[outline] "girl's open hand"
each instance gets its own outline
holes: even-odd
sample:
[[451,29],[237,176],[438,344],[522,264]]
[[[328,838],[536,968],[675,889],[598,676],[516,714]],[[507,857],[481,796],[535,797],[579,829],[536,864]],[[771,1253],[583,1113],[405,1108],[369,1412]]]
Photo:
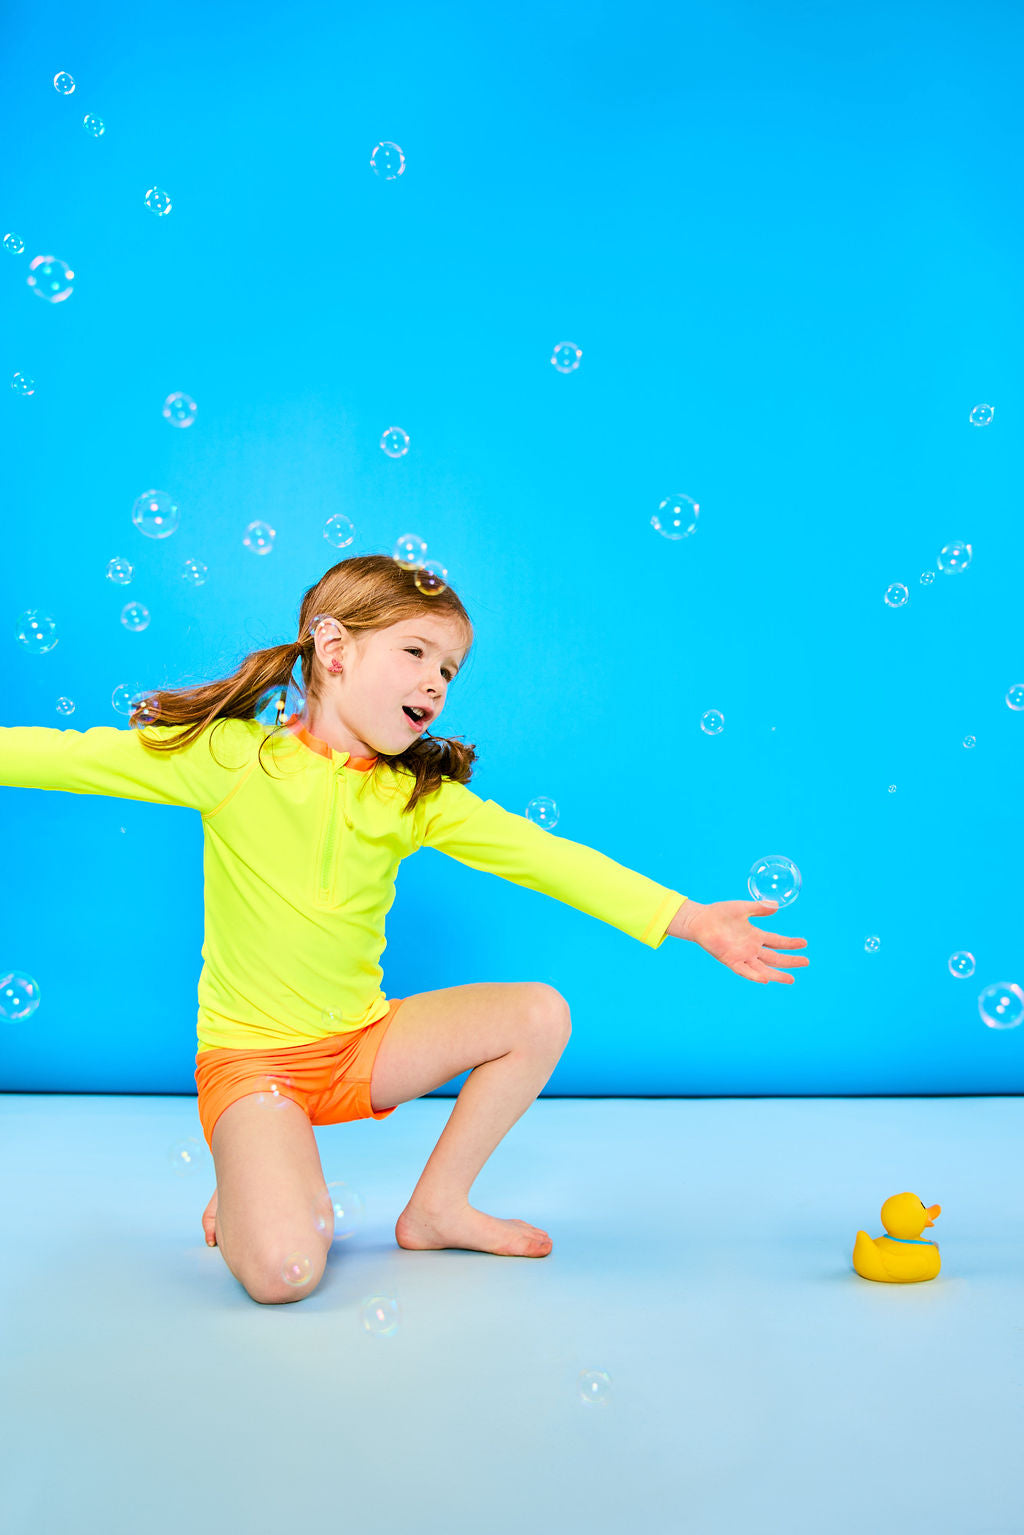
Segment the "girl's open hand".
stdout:
[[808,940],[762,931],[752,926],[749,919],[753,916],[774,913],[779,905],[774,901],[754,903],[736,900],[701,905],[688,914],[681,936],[690,939],[736,974],[763,984],[774,981],[792,985],[796,978],[774,967],[809,966],[809,957],[783,954],[777,951],[804,948]]

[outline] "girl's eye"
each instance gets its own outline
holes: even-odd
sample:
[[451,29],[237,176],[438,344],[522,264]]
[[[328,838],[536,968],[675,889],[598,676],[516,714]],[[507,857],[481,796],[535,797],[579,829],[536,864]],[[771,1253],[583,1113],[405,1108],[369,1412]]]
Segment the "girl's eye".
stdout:
[[[407,653],[411,653],[419,655],[423,654],[422,647],[412,647],[407,649]],[[446,676],[446,680],[451,681],[451,676],[447,669],[442,668],[442,673]]]

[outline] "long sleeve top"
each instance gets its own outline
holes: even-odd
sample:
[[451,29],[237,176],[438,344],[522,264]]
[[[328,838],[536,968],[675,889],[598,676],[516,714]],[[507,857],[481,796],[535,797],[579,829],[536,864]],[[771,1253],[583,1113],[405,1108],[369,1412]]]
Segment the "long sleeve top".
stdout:
[[397,760],[375,773],[376,757],[356,758],[312,736],[296,716],[275,736],[258,720],[215,720],[188,746],[168,753],[149,750],[145,740],[180,735],[180,727],[62,729],[40,726],[0,727],[0,784],[107,796],[194,808],[203,822],[205,925],[198,993],[197,1054],[212,1048],[275,1049],[365,1027],[387,1013],[388,1001],[381,987],[386,915],[393,904],[400,861],[426,846],[462,863],[553,897],[657,949],[684,896],[582,844],[564,839],[450,779],[403,814],[415,776]]

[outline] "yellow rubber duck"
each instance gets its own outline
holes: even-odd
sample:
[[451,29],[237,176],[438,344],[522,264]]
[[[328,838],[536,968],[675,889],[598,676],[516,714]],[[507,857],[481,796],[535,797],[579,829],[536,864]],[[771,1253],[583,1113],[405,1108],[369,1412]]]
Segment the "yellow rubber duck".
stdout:
[[935,1278],[940,1272],[940,1255],[938,1247],[933,1241],[919,1238],[923,1228],[934,1225],[934,1219],[942,1210],[938,1204],[926,1208],[917,1195],[906,1192],[888,1198],[881,1207],[880,1219],[888,1235],[872,1239],[862,1230],[857,1233],[852,1256],[853,1268],[860,1276],[871,1280],[893,1283],[913,1283]]

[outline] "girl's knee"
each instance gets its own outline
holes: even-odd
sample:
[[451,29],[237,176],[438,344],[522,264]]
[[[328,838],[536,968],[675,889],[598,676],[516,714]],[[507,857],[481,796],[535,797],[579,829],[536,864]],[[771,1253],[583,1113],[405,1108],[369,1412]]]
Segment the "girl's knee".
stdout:
[[327,1254],[320,1244],[307,1243],[304,1247],[293,1249],[282,1256],[277,1254],[268,1261],[256,1265],[249,1271],[236,1275],[251,1298],[261,1304],[282,1304],[304,1299],[317,1288],[325,1271]]

